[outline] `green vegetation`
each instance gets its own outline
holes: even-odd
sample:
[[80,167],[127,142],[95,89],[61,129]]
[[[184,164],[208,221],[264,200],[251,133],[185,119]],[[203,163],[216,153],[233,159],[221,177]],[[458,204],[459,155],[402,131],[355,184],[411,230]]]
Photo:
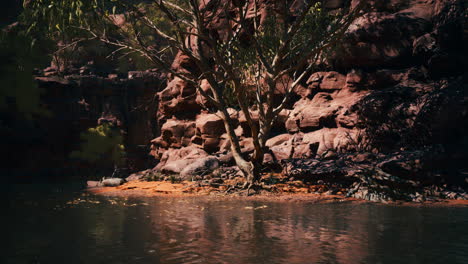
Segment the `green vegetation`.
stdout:
[[143,176],[143,179],[146,181],[160,181],[166,176],[158,172],[149,171],[151,172],[149,172]]
[[169,175],[168,178],[169,180],[172,184],[181,182],[182,180],[181,178],[176,175]]
[[81,134],[82,143],[80,151],[73,151],[70,155],[70,157],[93,163],[98,162],[105,164],[119,166],[123,161],[124,154],[123,137],[118,129],[106,123],[93,128],[91,128]]
[[[150,18],[153,23],[169,32],[174,29],[170,22],[155,5],[144,1],[94,0],[87,1],[79,0],[38,0],[26,2],[25,9],[21,17],[21,23],[27,26],[26,33],[36,41],[45,39],[52,40],[57,44],[51,54],[60,72],[77,62],[83,64],[80,59],[88,57],[99,61],[101,65],[110,66],[122,74],[130,70],[145,70],[155,66],[151,59],[140,54],[138,50],[125,48],[101,41],[101,36],[97,36],[93,32],[99,32],[119,43],[125,43],[130,40],[129,45],[135,47],[143,46],[149,50],[159,51],[159,46],[167,46],[164,39],[153,33],[144,22],[132,18],[140,13]],[[163,53],[168,62],[173,59],[178,49],[172,48],[166,48]]]

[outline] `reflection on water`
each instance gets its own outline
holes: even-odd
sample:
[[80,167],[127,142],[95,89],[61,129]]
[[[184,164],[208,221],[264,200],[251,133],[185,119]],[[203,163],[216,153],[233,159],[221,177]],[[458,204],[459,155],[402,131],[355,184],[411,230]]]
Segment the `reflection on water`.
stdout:
[[85,196],[64,191],[38,193],[30,192],[10,194],[6,207],[7,223],[1,226],[8,239],[1,263],[468,263],[468,208],[418,208],[375,205],[283,203],[245,201],[213,200],[205,198],[152,198],[127,200]]

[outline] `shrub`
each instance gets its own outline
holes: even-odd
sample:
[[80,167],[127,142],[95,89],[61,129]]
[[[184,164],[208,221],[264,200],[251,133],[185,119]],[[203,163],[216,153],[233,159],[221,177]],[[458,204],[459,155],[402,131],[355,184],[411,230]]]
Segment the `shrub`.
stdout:
[[113,165],[117,166],[122,165],[124,154],[123,137],[118,129],[110,125],[105,123],[94,128],[90,128],[80,136],[82,140],[81,149],[73,152],[70,155],[71,158],[79,159],[87,162],[94,163],[101,162],[105,164]]

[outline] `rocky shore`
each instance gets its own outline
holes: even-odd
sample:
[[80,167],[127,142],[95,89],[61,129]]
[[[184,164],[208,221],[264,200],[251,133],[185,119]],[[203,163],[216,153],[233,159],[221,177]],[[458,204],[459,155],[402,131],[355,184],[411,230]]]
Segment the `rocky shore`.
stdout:
[[[179,182],[163,181],[156,181],[134,180],[118,186],[95,187],[93,183],[89,183],[94,187],[88,187],[86,191],[90,194],[94,195],[110,197],[136,198],[147,197],[190,197],[214,200],[234,200],[238,199],[243,200],[263,201],[286,202],[317,203],[367,203],[372,201],[346,196],[343,192],[330,189],[330,186],[305,184],[298,181],[287,181],[283,183],[270,184],[268,190],[264,189],[258,192],[254,195],[247,196],[245,192],[228,193],[226,184],[212,184],[205,182],[199,182],[183,181]],[[401,200],[387,201],[382,204],[390,205],[417,206],[468,206],[468,199],[460,199],[440,198],[432,197],[431,199],[414,201]]]
[[275,196],[302,195],[309,196],[312,200],[327,197],[326,199],[367,200],[373,202],[402,202],[431,203],[449,200],[468,201],[468,194],[461,184],[457,185],[447,183],[442,171],[437,169],[438,164],[444,164],[451,155],[432,149],[424,151],[402,151],[386,155],[382,154],[365,153],[339,154],[330,155],[325,159],[294,159],[282,160],[278,167],[282,170],[271,171],[263,174],[260,184],[254,190],[243,190],[244,178],[236,166],[229,166],[229,160],[214,156],[199,159],[188,165],[178,174],[167,174],[152,170],[147,170],[130,175],[126,180],[116,179],[105,179],[101,182],[88,182],[89,190],[94,193],[111,192],[116,195],[136,195],[151,196],[160,194],[183,195],[189,194],[198,195],[207,195],[211,194],[237,196]]

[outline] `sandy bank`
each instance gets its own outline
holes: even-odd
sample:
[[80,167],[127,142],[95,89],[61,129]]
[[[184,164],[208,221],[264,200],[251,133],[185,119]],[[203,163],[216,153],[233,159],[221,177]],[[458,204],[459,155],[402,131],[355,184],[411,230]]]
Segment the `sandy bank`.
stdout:
[[[211,199],[237,199],[248,200],[296,202],[323,203],[340,203],[344,202],[355,203],[369,203],[368,201],[347,197],[341,192],[334,194],[315,192],[312,191],[320,188],[320,186],[312,185],[304,187],[295,187],[284,184],[278,184],[274,185],[271,191],[262,191],[254,195],[247,196],[245,192],[226,193],[227,186],[219,186],[215,187],[209,186],[200,186],[198,182],[193,182],[185,181],[178,183],[172,183],[168,181],[132,181],[116,187],[100,187],[88,188],[87,192],[96,195],[115,197],[203,197]],[[416,206],[464,206],[468,207],[468,200],[455,200],[439,199],[441,200],[426,201],[421,203],[400,201],[390,202],[384,204],[391,205]]]

